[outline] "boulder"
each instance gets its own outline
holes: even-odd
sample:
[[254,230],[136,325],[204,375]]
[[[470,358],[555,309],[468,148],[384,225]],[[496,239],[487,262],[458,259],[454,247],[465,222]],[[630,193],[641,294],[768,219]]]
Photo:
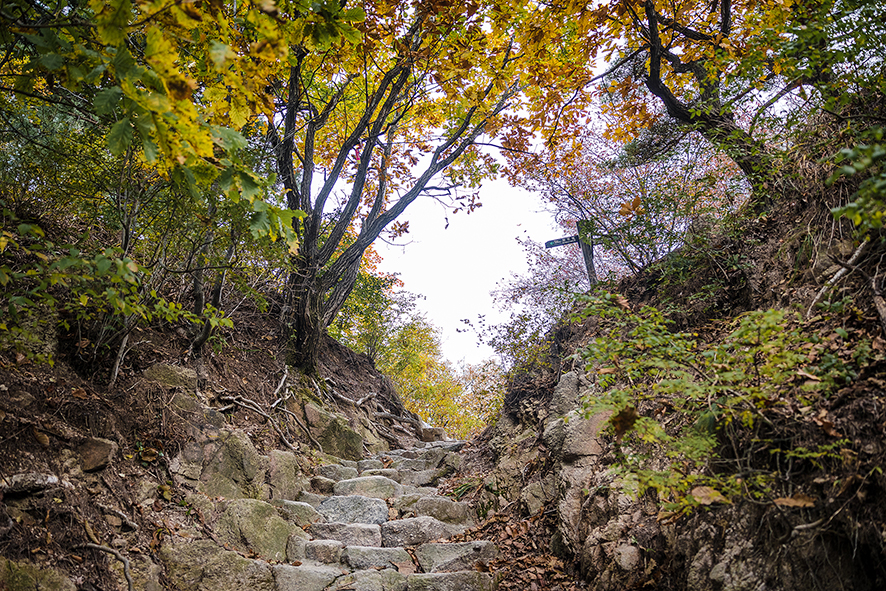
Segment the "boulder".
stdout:
[[361,496],[385,499],[397,496],[402,493],[402,488],[400,484],[388,478],[380,476],[367,476],[337,482],[334,486],[334,494],[339,496],[350,495],[361,495]]
[[241,431],[219,430],[216,438],[208,439],[204,443],[189,442],[184,445],[180,454],[170,462],[170,470],[177,484],[194,488],[210,497],[243,498],[269,498],[269,490],[265,482],[268,469],[268,458],[259,454],[248,436]]
[[573,411],[567,414],[568,419],[565,423],[561,454],[563,459],[567,461],[577,457],[598,456],[602,454],[602,446],[599,439],[599,434],[609,417],[607,413],[598,414],[586,419],[582,417],[580,411]]
[[336,482],[335,480],[322,476],[314,476],[311,480],[311,489],[322,494],[331,494],[334,490]]
[[268,460],[271,498],[284,499],[295,499],[301,491],[309,489],[311,485],[310,480],[303,472],[295,454],[291,452],[276,449],[271,451]]
[[578,408],[580,383],[579,375],[575,371],[571,371],[563,374],[554,390],[551,400],[548,406],[550,416],[559,417],[564,415]]
[[276,509],[270,504],[254,499],[237,499],[229,503],[225,511],[216,524],[215,529],[219,539],[233,547],[244,551],[249,550],[268,560],[283,561],[287,556],[287,544],[290,536],[297,528],[280,517]]
[[348,460],[357,461],[362,459],[363,451],[363,438],[348,426],[348,422],[345,418],[322,409],[311,403],[305,403],[303,411],[308,428],[321,446],[324,452]]
[[399,473],[400,477],[399,482],[404,485],[411,486],[418,486],[435,485],[439,477],[439,472],[436,468],[418,471],[400,468]]
[[276,591],[273,573],[267,563],[245,558],[236,552],[225,550],[209,540],[199,540],[192,542],[166,543],[161,547],[159,555],[161,560],[166,566],[166,574],[172,584],[177,588],[192,591],[229,591],[233,589],[248,589],[252,591]]
[[[163,573],[163,569],[146,556],[130,554],[129,558],[130,564],[130,575],[133,581],[134,588],[140,591],[164,591],[160,579]],[[125,577],[125,570],[122,563],[118,561],[114,561],[109,565],[116,576],[119,589],[127,589],[128,584]]]
[[386,522],[388,518],[388,506],[383,499],[354,495],[348,496],[333,496],[321,502],[318,508],[319,513],[329,522],[380,524]]
[[322,501],[327,498],[327,496],[306,491],[302,491],[296,498],[296,501],[307,503],[315,508],[319,506]]

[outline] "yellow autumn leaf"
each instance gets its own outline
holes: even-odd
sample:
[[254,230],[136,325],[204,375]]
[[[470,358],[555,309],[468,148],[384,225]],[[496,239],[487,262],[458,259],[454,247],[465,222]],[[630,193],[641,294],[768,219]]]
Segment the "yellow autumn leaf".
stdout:
[[727,504],[731,502],[714,488],[706,486],[700,486],[692,489],[690,495],[701,505],[710,505],[716,503],[722,503]]

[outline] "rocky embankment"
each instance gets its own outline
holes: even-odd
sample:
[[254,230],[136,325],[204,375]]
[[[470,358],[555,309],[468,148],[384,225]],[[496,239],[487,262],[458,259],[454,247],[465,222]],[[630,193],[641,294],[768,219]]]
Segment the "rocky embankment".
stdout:
[[[486,540],[446,544],[446,539],[475,525],[475,516],[469,506],[438,494],[434,484],[460,467],[463,441],[416,442],[413,448],[380,452],[358,462],[323,454],[304,456],[276,449],[262,456],[246,431],[228,429],[215,410],[191,403],[193,438],[167,465],[175,481],[164,485],[147,479],[131,483],[128,492],[135,504],[130,511],[114,507],[113,492],[96,490],[96,505],[105,508],[105,517],[115,534],[104,539],[85,523],[93,543],[81,546],[75,556],[81,560],[109,561],[120,589],[219,591],[246,589],[257,591],[315,591],[347,589],[357,591],[491,591],[494,576],[481,570],[483,564],[496,558],[496,547]],[[0,559],[0,588],[15,591],[38,588],[71,591],[84,588],[59,565]],[[4,487],[5,503],[23,516],[44,498],[60,498],[76,476],[70,472],[61,478],[46,473],[46,478],[9,476]],[[149,548],[139,548],[139,521],[154,528]],[[90,468],[104,470],[115,461],[116,446],[105,450],[105,463]],[[181,495],[176,504],[162,502],[174,489]]]

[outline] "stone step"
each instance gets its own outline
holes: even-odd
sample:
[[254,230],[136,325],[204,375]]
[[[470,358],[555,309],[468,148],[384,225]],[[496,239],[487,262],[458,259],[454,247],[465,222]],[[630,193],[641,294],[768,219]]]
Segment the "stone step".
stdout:
[[374,524],[380,524],[386,522],[389,516],[388,506],[384,499],[359,495],[336,496],[328,497],[319,504],[316,511],[329,522]]
[[446,573],[419,573],[408,575],[406,591],[494,591],[492,574],[475,571],[459,571]]
[[463,533],[466,528],[459,525],[448,524],[428,516],[417,517],[388,521],[380,526],[381,545],[385,547],[414,546]]
[[402,495],[403,489],[401,485],[395,481],[382,476],[364,476],[351,479],[343,480],[334,484],[333,493],[338,496],[357,495],[382,499],[386,499]]
[[446,573],[422,573],[404,574],[390,568],[379,570],[372,569],[358,570],[350,573],[342,571],[331,565],[304,563],[298,566],[276,564],[273,568],[275,591],[326,591],[338,589],[352,591],[493,591],[493,577],[488,573],[473,571],[465,571]]
[[497,554],[497,547],[490,541],[475,541],[459,543],[432,543],[419,546],[415,549],[415,553],[422,570],[427,573],[460,571],[473,569],[479,562],[484,564],[496,558]]
[[308,528],[308,533],[316,540],[336,540],[347,546],[382,546],[381,529],[379,525],[371,524],[327,523],[317,523]]
[[314,469],[315,475],[327,478],[336,482],[358,477],[358,469],[352,467],[344,466],[340,464],[327,464],[318,466]]

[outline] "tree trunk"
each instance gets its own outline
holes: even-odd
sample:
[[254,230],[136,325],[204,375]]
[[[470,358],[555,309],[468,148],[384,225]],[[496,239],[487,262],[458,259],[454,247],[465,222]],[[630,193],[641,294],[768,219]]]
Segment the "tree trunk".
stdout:
[[293,300],[292,315],[289,326],[289,332],[287,362],[304,373],[310,375],[316,374],[321,340],[326,328],[323,322],[323,294],[318,285],[319,279],[310,275],[305,276],[296,271],[290,277]]

